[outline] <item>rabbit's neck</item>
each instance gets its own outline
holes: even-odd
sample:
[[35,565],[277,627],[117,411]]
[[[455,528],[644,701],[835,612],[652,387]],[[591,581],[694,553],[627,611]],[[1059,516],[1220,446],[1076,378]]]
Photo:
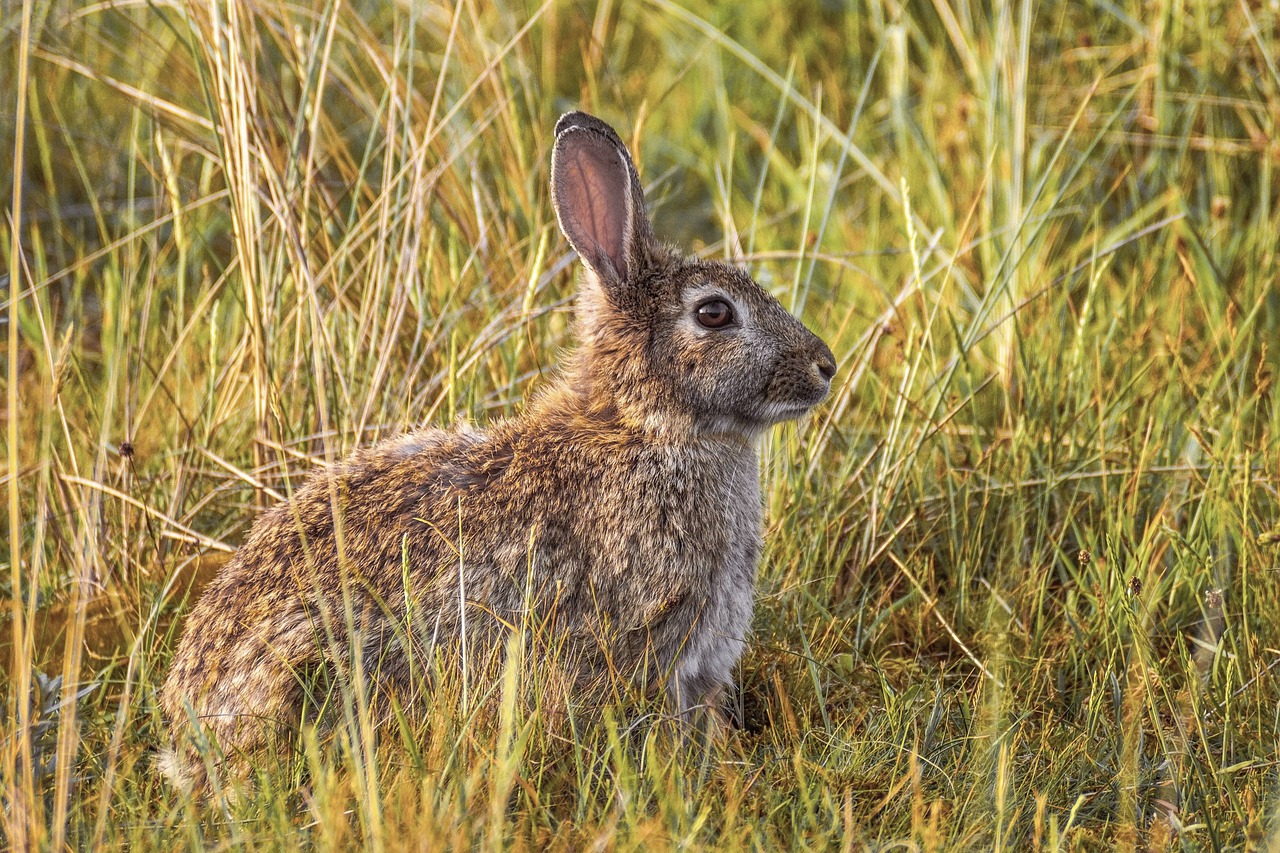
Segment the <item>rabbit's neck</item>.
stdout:
[[628,444],[639,443],[665,447],[712,448],[756,456],[759,432],[745,429],[736,423],[727,421],[723,424],[707,424],[675,409],[648,409],[642,404],[612,395],[588,393],[571,373],[537,396],[525,416],[528,422],[580,434],[591,434],[605,441],[616,441]]

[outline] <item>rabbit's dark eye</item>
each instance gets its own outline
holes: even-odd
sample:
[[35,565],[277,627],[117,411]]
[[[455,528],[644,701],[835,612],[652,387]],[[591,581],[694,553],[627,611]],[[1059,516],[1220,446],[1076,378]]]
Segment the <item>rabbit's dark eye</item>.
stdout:
[[732,323],[734,318],[733,312],[729,304],[722,300],[713,300],[700,305],[696,310],[696,317],[700,325],[709,329],[719,329],[724,328]]

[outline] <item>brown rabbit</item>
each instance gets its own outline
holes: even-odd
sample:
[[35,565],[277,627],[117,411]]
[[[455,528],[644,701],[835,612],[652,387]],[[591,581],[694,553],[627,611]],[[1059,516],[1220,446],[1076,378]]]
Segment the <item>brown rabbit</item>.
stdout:
[[483,429],[422,430],[358,451],[258,518],[244,545],[210,585],[189,616],[161,696],[174,744],[161,763],[168,777],[184,786],[205,784],[199,729],[212,735],[227,770],[243,772],[251,755],[272,748],[272,732],[297,727],[307,696],[307,674],[358,667],[375,692],[405,690],[411,681],[410,655],[452,654],[463,666],[502,649],[505,636],[533,624],[579,693],[620,674],[644,690],[662,686],[678,714],[715,703],[742,653],[751,616],[763,527],[756,440],[770,425],[800,416],[826,397],[836,366],[831,351],[745,273],[726,264],[689,258],[654,240],[639,179],[625,146],[607,123],[575,111],[556,123],[550,189],[561,229],[585,265],[576,315],[577,347],[555,383],[532,400],[524,414]]

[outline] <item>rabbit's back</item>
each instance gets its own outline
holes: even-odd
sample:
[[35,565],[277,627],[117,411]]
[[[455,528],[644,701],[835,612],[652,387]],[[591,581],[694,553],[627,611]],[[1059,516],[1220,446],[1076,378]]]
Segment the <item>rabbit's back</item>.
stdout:
[[[409,536],[417,507],[440,487],[429,475],[437,461],[471,440],[468,434],[426,429],[356,453],[337,466],[310,476],[291,498],[260,515],[240,549],[205,590],[185,622],[185,627],[160,696],[163,711],[173,732],[191,732],[191,723],[207,728],[234,763],[291,732],[300,718],[307,678],[347,640],[344,588],[364,625],[386,622],[384,608],[368,606],[384,599],[391,586],[379,573],[393,562],[393,543],[412,540],[419,549],[430,544]],[[178,738],[178,747],[161,760],[166,776],[183,785],[203,780],[203,763],[191,738]]]

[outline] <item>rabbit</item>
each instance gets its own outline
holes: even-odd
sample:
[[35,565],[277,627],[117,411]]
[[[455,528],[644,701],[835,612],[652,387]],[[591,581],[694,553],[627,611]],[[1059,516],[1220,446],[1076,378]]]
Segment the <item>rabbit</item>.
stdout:
[[[630,152],[610,125],[582,112],[569,112],[555,124],[550,193],[561,230],[583,264],[572,330],[578,342],[549,386],[533,397],[522,414],[482,428],[422,429],[356,451],[257,519],[243,545],[204,592],[187,619],[159,698],[171,740],[159,763],[172,782],[187,789],[208,784],[206,770],[244,774],[253,755],[272,749],[272,732],[297,730],[307,694],[307,673],[360,666],[367,681],[394,691],[410,684],[410,654],[453,654],[460,667],[492,651],[536,613],[548,653],[566,669],[571,689],[588,693],[619,674],[684,718],[715,705],[743,652],[752,616],[763,521],[757,440],[772,425],[804,415],[827,396],[837,367],[831,350],[745,272],[722,262],[691,258],[655,240]],[[413,702],[431,702],[421,689]]]

